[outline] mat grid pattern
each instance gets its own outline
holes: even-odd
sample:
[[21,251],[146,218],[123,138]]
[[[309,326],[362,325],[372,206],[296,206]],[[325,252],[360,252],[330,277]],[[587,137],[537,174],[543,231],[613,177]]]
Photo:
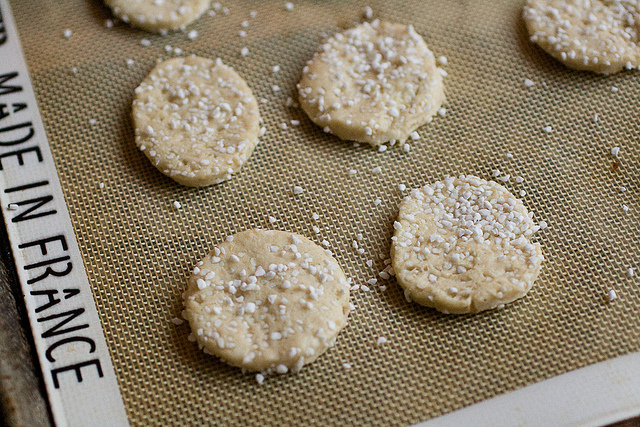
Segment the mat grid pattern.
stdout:
[[[640,142],[640,123],[638,71],[607,77],[568,70],[529,43],[520,15],[521,1],[294,1],[294,11],[287,12],[282,1],[224,1],[230,15],[204,16],[188,28],[199,31],[194,41],[181,32],[162,37],[118,24],[109,30],[103,23],[113,15],[97,0],[54,2],[28,0],[11,2],[24,50],[131,423],[135,425],[289,425],[366,424],[405,425],[418,422],[592,363],[640,350]],[[174,325],[170,319],[180,315],[181,299],[191,267],[223,237],[255,226],[298,232],[319,243],[325,238],[348,276],[361,285],[384,269],[398,203],[404,195],[396,186],[418,187],[450,175],[471,173],[490,180],[496,168],[513,177],[504,185],[515,193],[525,189],[524,204],[550,226],[537,234],[547,259],[533,292],[502,310],[470,316],[448,316],[407,302],[395,280],[379,280],[371,292],[353,291],[351,299],[356,308],[334,347],[299,374],[268,378],[264,383],[201,352],[187,340],[188,325]],[[365,5],[373,8],[374,17],[414,25],[435,54],[448,57],[445,82],[447,115],[419,129],[420,138],[406,154],[397,146],[381,154],[366,145],[356,146],[321,132],[299,109],[286,107],[303,67],[325,36],[360,23]],[[131,114],[133,91],[159,59],[169,58],[164,45],[181,48],[185,53],[221,59],[243,76],[258,98],[267,133],[244,168],[229,182],[203,189],[184,188],[160,174],[134,146]],[[620,167],[614,172],[610,148],[620,146]],[[362,256],[350,246],[359,232],[364,236]],[[244,20],[250,21],[246,39],[236,36]],[[279,123],[300,120],[300,126],[281,129]],[[611,304],[605,296],[613,288],[620,297]],[[293,185],[304,187],[303,195],[293,196]],[[67,27],[74,32],[68,41],[62,35]],[[632,279],[626,274],[628,266],[638,271]],[[387,344],[376,346],[379,335],[387,338]],[[150,48],[139,45],[142,38],[152,41]],[[246,58],[239,53],[245,45],[250,52]],[[536,84],[525,88],[525,77]],[[273,227],[267,217],[278,218]],[[517,185],[515,175],[526,179]]]

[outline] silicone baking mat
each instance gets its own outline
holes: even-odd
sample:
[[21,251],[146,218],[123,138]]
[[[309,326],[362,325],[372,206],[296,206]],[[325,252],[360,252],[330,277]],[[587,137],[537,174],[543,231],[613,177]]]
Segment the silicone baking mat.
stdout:
[[[110,12],[100,1],[78,0],[59,2],[24,0],[11,3],[36,94],[131,425],[209,424],[278,425],[371,424],[404,425],[422,421],[563,373],[640,350],[640,274],[629,276],[629,267],[640,273],[640,158],[638,147],[640,122],[638,73],[631,71],[608,77],[568,70],[528,42],[519,1],[331,1],[295,0],[290,11],[283,1],[223,1],[184,31],[164,36],[146,33],[119,22],[109,29]],[[355,310],[335,346],[299,374],[270,377],[260,386],[253,377],[200,352],[188,339],[189,325],[171,323],[181,312],[181,296],[192,266],[226,235],[254,227],[295,231],[319,243],[325,239],[349,277],[358,285],[377,277],[377,284],[351,294]],[[547,260],[532,293],[503,309],[470,316],[448,316],[406,301],[395,279],[383,280],[377,274],[385,267],[398,203],[405,194],[397,185],[415,188],[450,175],[470,173],[490,180],[496,168],[512,177],[504,185],[518,195],[538,219],[549,223],[535,238],[541,243]],[[437,56],[446,55],[446,115],[419,129],[408,153],[395,146],[384,152],[334,138],[312,124],[300,109],[287,105],[306,62],[327,36],[362,22],[365,6],[370,6],[375,18],[413,25]],[[221,59],[241,74],[259,99],[266,134],[245,167],[230,182],[202,189],[184,188],[159,173],[135,147],[130,108],[134,90],[159,59],[192,54]],[[351,245],[357,234],[363,234],[361,255]],[[606,296],[612,288],[619,297],[611,303]],[[305,191],[294,196],[294,185]],[[387,343],[375,345],[381,335]]]

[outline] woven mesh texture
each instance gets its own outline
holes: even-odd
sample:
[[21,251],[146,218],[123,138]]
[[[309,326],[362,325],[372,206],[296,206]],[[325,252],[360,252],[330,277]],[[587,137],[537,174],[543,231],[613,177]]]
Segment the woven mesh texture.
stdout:
[[[286,11],[284,1],[224,1],[229,13],[206,14],[188,28],[199,31],[195,41],[182,32],[159,37],[119,24],[109,30],[103,23],[112,13],[98,0],[63,1],[21,0],[12,4],[36,93],[132,425],[213,424],[271,425],[381,424],[406,426],[592,363],[640,350],[640,274],[628,278],[627,267],[640,271],[640,122],[638,72],[628,72],[608,77],[568,70],[529,43],[520,15],[523,2],[501,0],[469,1],[330,1],[296,0],[294,11]],[[495,168],[513,176],[505,185],[516,194],[525,189],[524,204],[550,226],[537,235],[547,257],[536,285],[529,295],[501,310],[470,316],[448,316],[407,302],[395,280],[380,280],[371,292],[355,291],[351,299],[356,308],[334,347],[299,374],[268,378],[264,383],[201,352],[187,340],[189,325],[170,322],[181,313],[181,295],[192,266],[226,235],[257,226],[294,231],[319,242],[326,238],[348,276],[361,285],[384,268],[401,193],[398,183],[414,188],[450,175],[471,173],[490,180]],[[421,128],[409,154],[396,146],[383,153],[336,139],[314,126],[299,109],[285,107],[304,66],[325,36],[360,23],[365,5],[371,5],[376,18],[414,25],[436,55],[447,56],[446,115]],[[267,133],[244,168],[230,182],[202,189],[185,188],[160,174],[134,146],[131,113],[133,91],[158,60],[170,57],[166,44],[203,57],[220,57],[244,77],[258,98]],[[358,232],[364,235],[362,256],[350,245]],[[281,129],[280,123],[300,119],[300,126]],[[620,146],[618,169],[609,149]],[[614,288],[619,298],[610,304],[605,295]],[[304,187],[303,195],[293,196],[293,185]],[[246,39],[237,35],[246,19]],[[389,342],[377,347],[377,337],[385,336]],[[67,27],[74,32],[68,41],[62,35]],[[251,53],[243,58],[239,51],[246,45]],[[525,77],[536,83],[530,88],[523,84]],[[144,37],[152,42],[148,48],[140,45]],[[513,177],[525,177],[519,185]]]

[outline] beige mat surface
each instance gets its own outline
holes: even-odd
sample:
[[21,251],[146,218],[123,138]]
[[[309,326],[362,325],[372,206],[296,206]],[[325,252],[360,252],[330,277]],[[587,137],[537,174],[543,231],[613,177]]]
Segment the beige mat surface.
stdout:
[[[589,364],[640,350],[640,145],[639,72],[628,72],[608,77],[570,71],[527,42],[519,1],[294,1],[294,10],[286,11],[284,1],[224,1],[214,16],[207,14],[187,29],[199,32],[193,41],[183,32],[160,37],[120,24],[106,28],[111,12],[98,0],[55,2],[30,0],[11,2],[29,68],[130,419],[132,425],[212,424],[275,425],[377,424],[402,425],[418,422]],[[525,191],[524,204],[550,226],[537,235],[547,259],[533,292],[507,308],[472,316],[446,316],[407,302],[395,280],[379,280],[370,292],[354,291],[351,298],[356,308],[334,347],[299,374],[268,378],[261,386],[251,376],[202,353],[187,340],[188,326],[170,322],[181,312],[181,296],[192,265],[226,235],[254,227],[289,229],[319,242],[326,239],[348,276],[361,285],[384,268],[398,204],[403,195],[397,184],[416,187],[451,174],[471,173],[490,180],[496,168],[511,176],[506,188]],[[286,107],[302,69],[325,36],[359,23],[368,4],[377,18],[414,25],[436,55],[447,56],[446,115],[419,129],[420,138],[407,154],[397,146],[382,154],[367,146],[355,146],[321,132],[299,109]],[[160,174],[135,147],[130,113],[133,91],[158,60],[174,56],[176,47],[185,53],[221,59],[241,73],[258,98],[267,133],[242,171],[229,182],[203,189],[186,189]],[[364,236],[361,255],[350,244],[360,232]],[[614,288],[619,298],[610,304],[606,295]],[[303,195],[293,196],[293,185],[304,187]],[[301,126],[279,127],[294,118]],[[617,159],[610,154],[611,147],[621,148]],[[387,337],[387,344],[376,346],[379,336]],[[630,266],[638,272],[633,278],[626,273]],[[69,40],[63,36],[65,28],[73,31]]]

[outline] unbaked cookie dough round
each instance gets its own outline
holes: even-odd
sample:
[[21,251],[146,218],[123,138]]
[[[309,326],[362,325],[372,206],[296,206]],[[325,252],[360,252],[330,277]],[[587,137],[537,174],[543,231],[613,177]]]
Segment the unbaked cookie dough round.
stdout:
[[111,9],[118,18],[134,26],[148,31],[155,32],[163,30],[175,30],[184,27],[197,19],[209,6],[211,0],[105,0],[105,2]]
[[456,178],[450,177],[419,189],[415,189],[400,203],[391,249],[392,264],[399,284],[404,288],[406,296],[412,300],[445,313],[474,313],[499,307],[525,295],[531,288],[540,271],[543,258],[540,243],[530,243],[529,237],[539,229],[523,204],[501,185],[469,175]]
[[304,69],[301,80],[297,86],[301,107],[315,123],[342,139],[364,142],[377,146],[390,141],[404,142],[417,127],[430,121],[444,101],[443,72],[436,65],[434,54],[428,48],[421,36],[414,31],[413,26],[377,21],[364,23],[328,39]]
[[305,365],[312,362],[334,343],[339,332],[346,325],[349,311],[349,281],[334,258],[323,249],[305,237],[288,232],[254,229],[230,236],[197,264],[188,282],[188,289],[184,295],[185,315],[200,346],[207,353],[218,356],[231,365],[252,371],[284,373],[290,371],[297,372]]
[[530,35],[530,40],[536,43],[552,56],[571,68],[605,74],[616,73],[624,68],[631,69],[640,66],[639,28],[640,22],[640,2],[635,0],[528,0],[522,13]]
[[238,171],[249,157],[258,141],[259,131],[259,113],[257,101],[243,79],[230,67],[223,65],[220,59],[214,60],[198,57],[169,59],[156,66],[136,90],[132,108],[136,143],[158,170],[183,185],[200,187],[220,183],[231,178],[232,174]]

